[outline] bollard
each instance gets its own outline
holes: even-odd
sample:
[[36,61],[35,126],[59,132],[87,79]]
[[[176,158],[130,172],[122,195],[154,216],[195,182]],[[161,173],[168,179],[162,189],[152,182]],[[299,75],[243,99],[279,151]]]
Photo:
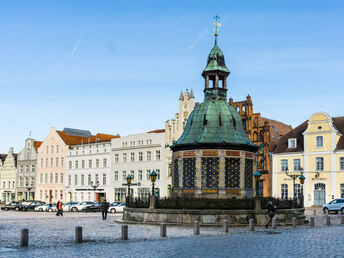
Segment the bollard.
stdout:
[[167,225],[165,223],[161,223],[160,226],[160,237],[167,237],[167,235],[166,231]]
[[331,225],[330,216],[326,216],[326,225],[330,226]]
[[249,219],[249,229],[250,231],[254,231],[254,219]]
[[316,216],[316,210],[313,210],[313,215]]
[[223,223],[223,229],[224,233],[228,233],[228,220],[224,220]]
[[315,226],[315,221],[314,217],[310,217],[310,226]]
[[75,230],[75,243],[82,243],[83,240],[82,235],[82,227],[78,226],[80,227],[76,227]]
[[276,229],[277,227],[277,222],[276,218],[273,218],[272,221],[272,229]]
[[121,228],[121,240],[128,240],[128,225],[122,225]]
[[344,215],[342,215],[341,218],[341,224],[344,224]]
[[200,226],[198,221],[195,221],[194,224],[194,235],[199,235],[200,233]]
[[296,217],[292,217],[292,228],[295,229],[296,229]]
[[29,236],[28,233],[28,229],[22,229],[21,232],[21,247],[28,247]]

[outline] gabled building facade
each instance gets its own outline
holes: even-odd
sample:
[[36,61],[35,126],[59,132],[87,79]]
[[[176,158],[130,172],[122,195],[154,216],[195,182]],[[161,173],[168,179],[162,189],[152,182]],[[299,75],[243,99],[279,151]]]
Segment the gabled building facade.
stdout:
[[303,186],[298,180],[296,181],[295,192],[296,197],[303,194],[304,198],[305,207],[316,206],[322,205],[335,198],[344,198],[344,117],[331,117],[322,111],[314,114],[306,121],[281,138],[272,155],[273,161],[273,195],[277,197],[286,198],[292,198],[294,194],[293,183],[292,179],[286,175],[287,170],[289,174],[300,174],[301,170],[306,178]]
[[14,200],[15,200],[16,181],[17,167],[17,154],[13,154],[13,149],[11,146],[8,153],[3,161],[2,165],[0,169],[0,186],[1,202],[6,203],[8,203]]

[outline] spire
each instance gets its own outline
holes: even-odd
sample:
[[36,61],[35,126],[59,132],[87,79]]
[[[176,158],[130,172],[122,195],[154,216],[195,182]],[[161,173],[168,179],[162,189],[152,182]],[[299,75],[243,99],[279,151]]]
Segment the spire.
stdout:
[[179,100],[183,100],[182,101],[184,100],[183,91],[181,91],[180,95]]
[[221,18],[220,17],[216,15],[214,18],[215,22],[213,24],[215,25],[214,30],[215,34],[214,32],[215,40],[215,44],[213,45],[217,46],[217,39],[219,28],[221,25],[222,24],[217,21]]
[[192,88],[191,91],[189,95],[190,98],[195,98],[194,93]]

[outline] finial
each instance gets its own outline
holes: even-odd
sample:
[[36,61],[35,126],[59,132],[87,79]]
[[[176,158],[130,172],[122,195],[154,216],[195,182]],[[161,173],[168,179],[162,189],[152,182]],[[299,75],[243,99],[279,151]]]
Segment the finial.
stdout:
[[217,21],[221,18],[220,17],[216,15],[214,18],[215,22],[212,24],[216,25],[214,26],[214,30],[215,34],[214,32],[215,40],[215,46],[217,43],[217,39],[219,28],[221,25],[222,24]]

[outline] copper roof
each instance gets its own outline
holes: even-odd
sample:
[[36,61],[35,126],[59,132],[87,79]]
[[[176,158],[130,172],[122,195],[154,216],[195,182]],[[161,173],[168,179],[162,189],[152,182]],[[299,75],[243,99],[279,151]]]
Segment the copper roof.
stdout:
[[158,129],[156,130],[155,130],[147,132],[148,133],[164,133],[165,131],[165,129]]
[[38,149],[43,142],[41,141],[34,141],[34,146],[36,150]]
[[56,131],[65,143],[65,144],[70,145],[74,145],[90,143],[99,142],[109,141],[114,138],[119,138],[120,136],[111,135],[107,134],[101,134],[99,133],[90,137],[86,137],[76,136],[69,135],[62,131]]

